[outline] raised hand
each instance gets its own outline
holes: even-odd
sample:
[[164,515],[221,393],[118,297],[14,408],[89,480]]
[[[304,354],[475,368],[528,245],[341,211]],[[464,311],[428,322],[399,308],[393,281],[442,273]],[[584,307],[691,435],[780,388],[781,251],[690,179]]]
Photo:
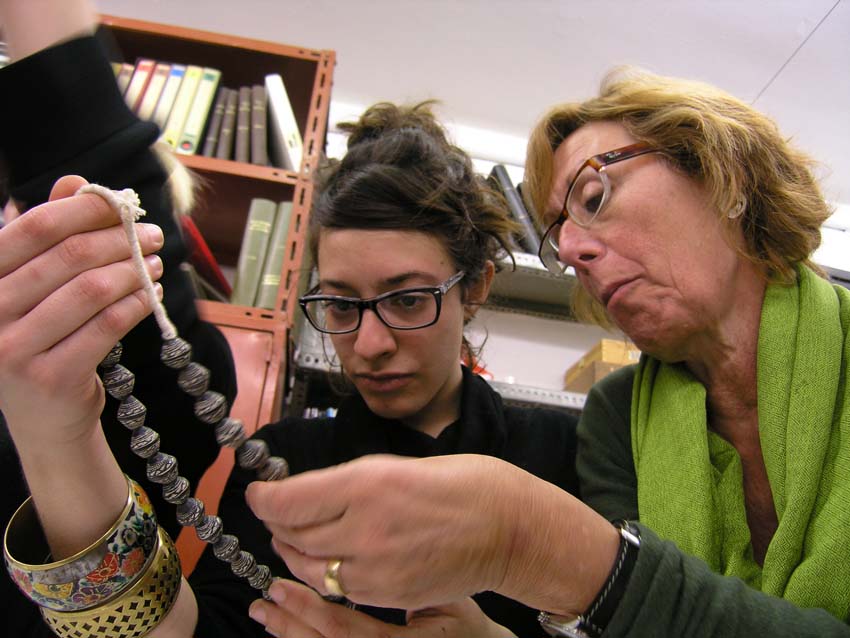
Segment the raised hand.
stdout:
[[322,599],[320,595],[308,587],[294,581],[278,580],[272,586],[269,592],[274,602],[259,600],[252,604],[250,614],[273,635],[291,638],[397,638],[506,638],[514,635],[510,631],[487,618],[474,601],[469,598],[453,603],[408,613],[408,625],[400,626],[385,623],[361,612]]

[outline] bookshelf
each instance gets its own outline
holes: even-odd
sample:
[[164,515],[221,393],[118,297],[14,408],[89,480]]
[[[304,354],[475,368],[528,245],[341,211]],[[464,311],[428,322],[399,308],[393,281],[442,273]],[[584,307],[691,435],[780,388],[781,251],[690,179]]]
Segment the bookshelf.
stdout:
[[[286,373],[286,339],[297,304],[296,295],[312,193],[311,175],[324,149],[335,58],[334,51],[306,48],[115,16],[101,14],[99,35],[113,61],[133,63],[139,58],[211,67],[221,71],[220,88],[262,84],[266,74],[277,73],[284,78],[289,98],[303,141],[303,160],[298,171],[197,155],[174,155],[200,179],[192,217],[220,265],[235,268],[252,198],[294,202],[276,304],[272,310],[203,300],[198,302],[200,317],[220,327],[231,347],[236,365],[239,393],[230,413],[242,420],[248,433],[278,418],[281,410],[283,383]],[[216,512],[224,483],[233,465],[233,451],[224,449],[197,488],[210,514]],[[204,546],[189,528],[180,535],[177,544],[186,574],[192,570]]]

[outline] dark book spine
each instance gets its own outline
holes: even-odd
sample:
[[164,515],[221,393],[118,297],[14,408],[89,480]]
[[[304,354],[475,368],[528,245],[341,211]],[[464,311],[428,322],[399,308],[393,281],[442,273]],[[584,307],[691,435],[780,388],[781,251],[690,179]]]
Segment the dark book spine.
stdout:
[[235,160],[241,162],[249,162],[250,158],[250,135],[251,113],[251,87],[245,86],[239,89],[238,98],[238,103],[235,150]]
[[211,157],[215,154],[223,119],[228,93],[228,89],[224,87],[220,87],[217,95],[202,151],[203,156]]
[[269,164],[268,158],[267,141],[267,95],[265,85],[253,85],[251,88],[252,99],[251,116],[251,163],[264,166]]
[[508,205],[511,215],[521,228],[521,233],[518,238],[518,242],[522,250],[531,254],[537,254],[539,249],[540,241],[539,233],[511,179],[505,167],[501,164],[497,164],[491,169],[490,178],[503,193]]
[[227,89],[227,95],[224,113],[221,125],[221,129],[215,155],[216,158],[230,160],[233,156],[233,148],[235,135],[236,117],[238,105],[238,91],[235,89]]

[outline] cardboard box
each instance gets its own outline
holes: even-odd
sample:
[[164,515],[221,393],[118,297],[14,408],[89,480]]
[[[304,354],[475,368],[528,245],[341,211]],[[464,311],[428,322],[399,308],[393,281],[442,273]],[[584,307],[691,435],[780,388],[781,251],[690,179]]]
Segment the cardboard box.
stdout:
[[633,343],[625,339],[602,339],[577,362],[567,370],[564,380],[564,390],[572,392],[586,393],[592,385],[618,368],[638,362],[641,353]]

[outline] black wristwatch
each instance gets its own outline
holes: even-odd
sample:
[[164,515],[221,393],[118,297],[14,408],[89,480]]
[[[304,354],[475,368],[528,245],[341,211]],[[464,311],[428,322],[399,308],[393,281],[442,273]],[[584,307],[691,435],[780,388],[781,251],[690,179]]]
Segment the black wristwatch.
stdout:
[[614,521],[621,537],[617,558],[605,583],[586,612],[574,617],[554,614],[544,611],[540,612],[538,619],[544,630],[551,636],[562,636],[570,638],[599,638],[606,629],[622,598],[637,560],[640,544],[640,536],[638,528],[624,520]]

